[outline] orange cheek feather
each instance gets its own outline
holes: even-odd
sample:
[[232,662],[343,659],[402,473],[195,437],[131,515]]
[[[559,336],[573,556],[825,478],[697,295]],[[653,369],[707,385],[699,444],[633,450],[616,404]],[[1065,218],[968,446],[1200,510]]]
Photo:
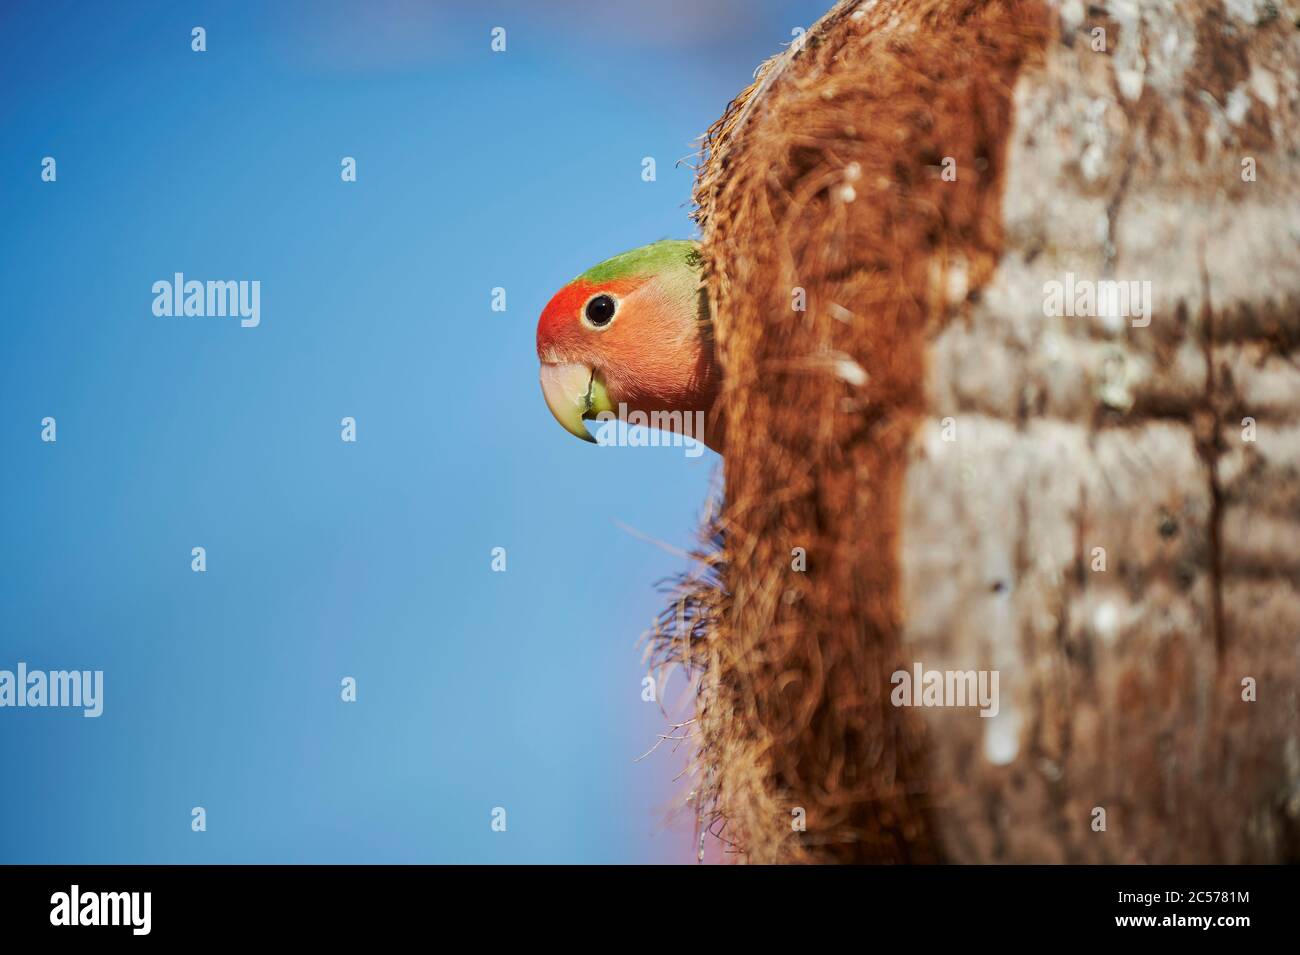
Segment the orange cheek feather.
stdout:
[[[617,403],[626,403],[631,411],[708,411],[716,396],[718,380],[710,349],[706,348],[693,321],[682,321],[656,286],[646,287],[647,278],[598,283],[575,281],[558,292],[547,305],[539,321],[537,336],[538,355],[542,361],[581,362],[600,369],[610,398]],[[587,300],[603,291],[621,298],[620,313],[609,330],[597,333],[581,323],[580,313]]]
[[[564,361],[586,360],[587,356],[600,353],[591,347],[590,332],[581,322],[581,310],[589,299],[600,292],[606,292],[621,297],[628,295],[643,283],[635,280],[621,280],[599,284],[577,281],[569,284],[556,293],[544,309],[537,327],[537,348],[539,359],[544,361],[553,358]],[[558,353],[553,356],[547,352]]]

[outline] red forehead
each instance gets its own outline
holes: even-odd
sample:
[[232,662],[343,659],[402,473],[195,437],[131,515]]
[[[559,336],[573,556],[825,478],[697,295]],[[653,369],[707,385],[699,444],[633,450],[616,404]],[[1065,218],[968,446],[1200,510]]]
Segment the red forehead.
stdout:
[[579,328],[580,310],[590,298],[601,292],[622,296],[630,293],[643,284],[645,278],[626,278],[595,283],[579,279],[567,285],[554,295],[541,314],[537,330],[537,346],[540,357],[544,350],[562,340],[567,330]]

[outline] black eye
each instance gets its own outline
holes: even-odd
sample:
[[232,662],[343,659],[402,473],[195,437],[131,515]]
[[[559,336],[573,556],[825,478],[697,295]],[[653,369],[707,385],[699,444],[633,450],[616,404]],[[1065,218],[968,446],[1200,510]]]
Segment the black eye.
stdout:
[[611,321],[615,313],[616,303],[610,295],[601,294],[592,298],[585,307],[585,314],[589,323],[596,327],[603,327]]

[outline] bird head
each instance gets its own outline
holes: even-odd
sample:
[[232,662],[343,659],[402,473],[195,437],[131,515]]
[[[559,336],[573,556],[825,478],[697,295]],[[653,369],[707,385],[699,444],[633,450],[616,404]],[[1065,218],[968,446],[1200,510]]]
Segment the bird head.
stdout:
[[[537,351],[541,366],[541,387],[549,409],[565,430],[588,441],[595,441],[583,423],[602,414],[639,411],[666,421],[681,420],[681,413],[703,412],[707,422],[718,392],[720,377],[715,363],[712,330],[700,270],[700,256],[697,242],[665,240],[618,255],[583,273],[557,292],[542,312],[537,328]],[[704,442],[717,450],[717,444],[706,437]]]

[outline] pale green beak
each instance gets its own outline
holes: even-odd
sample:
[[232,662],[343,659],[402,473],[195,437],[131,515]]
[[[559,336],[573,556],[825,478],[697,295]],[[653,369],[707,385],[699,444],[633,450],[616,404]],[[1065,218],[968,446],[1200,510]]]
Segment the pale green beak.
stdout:
[[587,365],[575,363],[564,364],[542,363],[540,375],[541,387],[548,407],[558,422],[570,433],[589,442],[596,443],[583,422],[594,418],[600,413],[613,411],[603,382],[598,373]]

